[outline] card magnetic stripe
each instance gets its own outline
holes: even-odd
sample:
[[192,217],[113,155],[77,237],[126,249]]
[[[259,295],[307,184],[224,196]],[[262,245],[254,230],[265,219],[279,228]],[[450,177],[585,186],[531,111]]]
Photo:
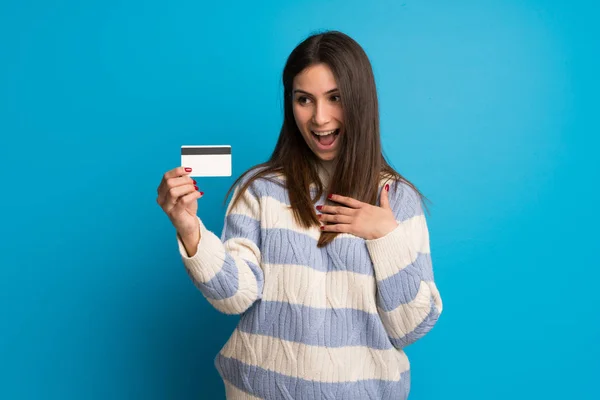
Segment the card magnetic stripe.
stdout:
[[190,148],[181,148],[181,155],[231,155],[231,147],[192,147]]

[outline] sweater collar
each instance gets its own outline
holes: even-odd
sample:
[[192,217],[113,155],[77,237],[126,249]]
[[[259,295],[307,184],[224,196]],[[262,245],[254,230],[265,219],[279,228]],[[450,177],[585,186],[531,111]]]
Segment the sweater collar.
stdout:
[[318,173],[322,183],[323,183],[324,187],[328,187],[331,179],[333,175],[335,168],[335,161],[327,161],[319,160],[317,163],[317,167]]

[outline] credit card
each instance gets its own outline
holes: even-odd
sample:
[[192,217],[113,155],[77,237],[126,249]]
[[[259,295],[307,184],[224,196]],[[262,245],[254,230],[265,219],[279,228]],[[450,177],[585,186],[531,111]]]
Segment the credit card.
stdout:
[[231,146],[229,145],[210,146],[204,145],[183,145],[181,148],[181,166],[193,168],[189,176],[196,177],[229,177],[232,173]]

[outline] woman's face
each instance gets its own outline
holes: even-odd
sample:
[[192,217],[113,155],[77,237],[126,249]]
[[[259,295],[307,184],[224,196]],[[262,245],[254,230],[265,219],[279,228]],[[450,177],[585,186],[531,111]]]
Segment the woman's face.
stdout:
[[296,123],[308,146],[321,160],[328,161],[335,159],[339,151],[340,142],[339,138],[343,133],[343,115],[338,88],[331,69],[325,64],[316,64],[305,69],[294,78],[293,85],[293,111]]

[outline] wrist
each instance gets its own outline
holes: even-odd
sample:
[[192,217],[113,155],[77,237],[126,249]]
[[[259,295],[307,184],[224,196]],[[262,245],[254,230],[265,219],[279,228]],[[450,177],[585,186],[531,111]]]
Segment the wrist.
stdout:
[[393,231],[400,225],[394,220],[395,221],[390,221],[384,224],[382,224],[378,227],[377,231],[374,236],[370,239],[373,240],[379,239],[386,236]]
[[200,236],[199,232],[194,235],[189,235],[182,237],[181,235],[181,240],[185,248],[188,255],[188,257],[192,257],[196,254],[198,246],[200,240]]
[[178,236],[183,244],[189,257],[191,257],[196,254],[197,249],[201,236],[199,225],[198,228],[194,230],[187,232],[177,232]]

